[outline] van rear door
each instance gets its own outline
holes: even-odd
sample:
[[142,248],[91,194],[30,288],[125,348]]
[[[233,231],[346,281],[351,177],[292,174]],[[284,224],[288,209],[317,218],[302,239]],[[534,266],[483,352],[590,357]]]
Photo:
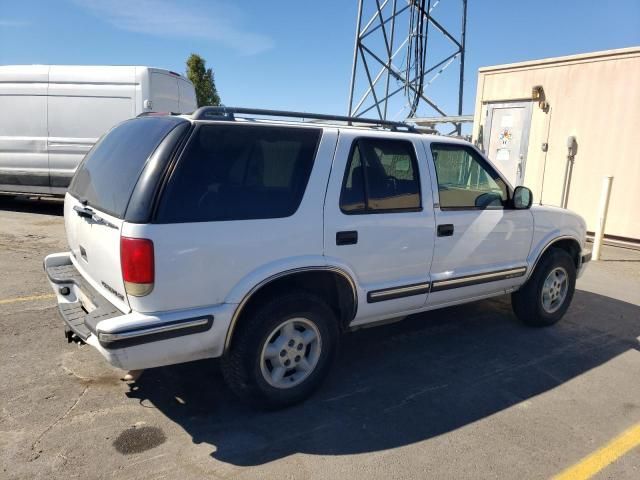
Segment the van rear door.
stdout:
[[123,279],[120,258],[120,246],[122,227],[125,221],[125,214],[134,189],[151,155],[170,131],[185,120],[172,117],[143,117],[125,121],[114,128],[102,138],[87,155],[77,170],[65,199],[65,224],[68,243],[72,253],[73,262],[85,279],[115,306],[123,311],[130,310]]
[[178,79],[177,75],[152,70],[150,73],[150,98],[152,102],[152,110],[156,112],[169,112],[180,113]]
[[194,112],[197,108],[197,101],[194,87],[192,83],[180,77],[178,80],[179,87],[180,101],[180,108],[179,112],[184,113]]

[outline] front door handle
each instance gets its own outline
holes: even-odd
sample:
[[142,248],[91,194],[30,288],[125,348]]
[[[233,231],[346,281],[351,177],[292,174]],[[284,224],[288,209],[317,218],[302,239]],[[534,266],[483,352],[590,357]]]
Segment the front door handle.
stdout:
[[336,233],[336,245],[340,246],[345,245],[350,245],[357,244],[358,238],[358,231],[342,231]]
[[453,236],[454,230],[454,225],[452,224],[442,224],[437,226],[437,234],[439,237],[452,236]]

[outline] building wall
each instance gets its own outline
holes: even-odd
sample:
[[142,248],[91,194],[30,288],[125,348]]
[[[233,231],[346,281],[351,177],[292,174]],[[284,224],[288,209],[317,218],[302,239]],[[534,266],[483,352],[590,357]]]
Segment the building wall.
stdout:
[[[531,99],[532,87],[541,84],[550,107],[546,113],[534,102],[525,171],[524,184],[533,190],[536,203],[560,205],[567,159],[567,136],[576,136],[578,146],[571,181],[567,207],[581,214],[587,221],[588,230],[595,231],[602,179],[606,175],[614,176],[605,234],[640,240],[640,47],[623,49],[484,68],[479,69],[473,136],[477,140],[484,117],[485,105],[489,102],[500,102]],[[548,142],[548,151],[543,153],[541,145]]]

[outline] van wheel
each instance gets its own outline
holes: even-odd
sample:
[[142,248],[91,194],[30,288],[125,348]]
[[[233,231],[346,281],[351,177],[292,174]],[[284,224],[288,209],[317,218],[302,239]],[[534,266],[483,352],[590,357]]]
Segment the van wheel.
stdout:
[[552,325],[558,322],[564,315],[570,305],[575,291],[576,273],[576,268],[572,258],[564,249],[551,248],[543,257],[530,278],[522,288],[512,294],[512,306],[517,317],[527,325],[539,327]]
[[337,320],[332,310],[317,296],[301,292],[274,299],[257,308],[236,330],[230,349],[222,359],[221,365],[224,377],[231,390],[243,400],[256,406],[268,409],[281,408],[304,400],[315,391],[327,374],[335,355],[339,336]]

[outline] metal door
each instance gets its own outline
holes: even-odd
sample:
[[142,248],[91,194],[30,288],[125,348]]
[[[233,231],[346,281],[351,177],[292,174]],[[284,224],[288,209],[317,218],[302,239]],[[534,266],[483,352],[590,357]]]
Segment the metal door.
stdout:
[[524,178],[531,120],[531,102],[509,102],[507,103],[490,103],[485,106],[485,123],[484,130],[486,137],[484,148],[485,154],[490,159],[513,186],[519,185],[523,183]]

